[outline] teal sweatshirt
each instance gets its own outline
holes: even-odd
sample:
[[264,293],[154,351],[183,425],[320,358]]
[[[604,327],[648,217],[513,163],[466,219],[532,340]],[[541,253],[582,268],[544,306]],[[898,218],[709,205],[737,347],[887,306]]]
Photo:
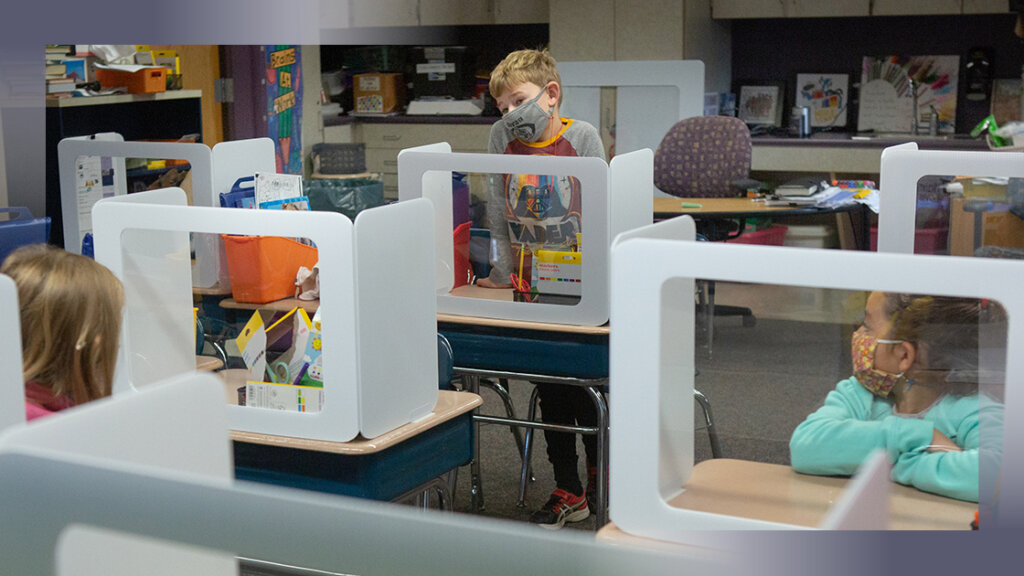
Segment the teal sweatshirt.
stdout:
[[[871,393],[852,377],[840,382],[828,395],[823,406],[811,415],[795,429],[790,441],[791,462],[794,469],[802,473],[821,475],[852,475],[867,456],[875,449],[882,448],[888,452],[893,467],[891,477],[893,481],[929,492],[967,501],[978,501],[979,485],[979,396],[945,395],[924,412],[914,415],[897,415],[891,403]],[[962,448],[963,452],[926,452],[936,428]],[[1003,406],[993,401],[985,401],[986,420],[986,430],[990,421],[1001,430]]]

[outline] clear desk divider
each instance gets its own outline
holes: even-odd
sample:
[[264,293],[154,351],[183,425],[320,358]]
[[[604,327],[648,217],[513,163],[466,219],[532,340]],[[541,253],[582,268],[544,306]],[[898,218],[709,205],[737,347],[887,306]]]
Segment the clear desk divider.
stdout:
[[0,274],[0,317],[5,319],[0,325],[0,430],[12,425],[25,422],[24,399],[24,385],[22,373],[22,356],[19,307],[16,286],[11,278]]
[[[616,157],[610,166],[595,158],[450,153],[447,143],[403,150],[399,155],[399,196],[401,201],[422,197],[430,199],[435,207],[436,286],[438,311],[458,315],[582,325],[599,325],[607,322],[607,248],[617,233],[651,223],[653,212],[653,155],[649,149]],[[469,188],[462,194],[453,194],[453,172],[459,175],[459,188]]]
[[[1016,517],[1024,493],[996,480],[1021,471],[1020,451],[1012,448],[1019,431],[1021,360],[1012,354],[1024,341],[1024,301],[1019,289],[1024,271],[1018,264],[986,259],[808,250],[683,241],[658,225],[622,236],[612,249],[612,284],[610,381],[628,393],[611,395],[610,519],[620,529],[636,536],[725,549],[744,547],[755,536],[733,531],[775,529],[967,529],[980,508],[982,525],[1000,528],[999,516]],[[693,287],[700,280],[715,281],[719,302],[749,307],[758,321],[753,328],[729,317],[717,319],[714,358],[694,354],[700,328]],[[892,436],[888,460],[866,467],[875,422],[885,421]],[[722,453],[712,458],[704,418],[712,419]],[[701,391],[715,410],[702,414],[693,391]],[[943,472],[926,472],[942,458]],[[892,479],[879,489],[878,476]]]
[[[437,399],[434,299],[429,285],[433,281],[430,204],[420,201],[365,210],[353,222],[340,213],[186,207],[183,191],[171,188],[104,200],[96,205],[96,259],[110,268],[124,282],[126,295],[125,317],[114,392],[143,388],[167,376],[196,371],[197,334],[200,321],[214,333],[227,325],[220,351],[236,370],[227,370],[230,426],[235,430],[346,442],[360,434],[370,439],[430,413]],[[219,312],[234,314],[233,323],[195,312],[189,262],[188,234],[199,232],[224,237],[232,279],[231,298],[220,295]],[[316,301],[295,299],[295,279],[301,267],[318,270],[320,291]],[[402,350],[403,362],[393,362],[394,350]],[[402,282],[392,282],[396,268],[401,270]]]
[[919,150],[915,142],[887,148],[882,152],[879,198],[878,252],[950,254],[964,256],[1021,259],[1024,253],[1024,152]]

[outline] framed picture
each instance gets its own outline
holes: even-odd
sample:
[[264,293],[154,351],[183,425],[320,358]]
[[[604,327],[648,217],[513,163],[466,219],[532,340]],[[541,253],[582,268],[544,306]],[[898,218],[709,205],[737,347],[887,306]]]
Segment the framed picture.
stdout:
[[782,118],[782,101],[783,91],[781,85],[743,85],[740,90],[739,106],[738,110],[739,118],[748,124],[755,125],[761,125],[780,126]]
[[847,125],[847,113],[849,93],[849,74],[802,73],[797,75],[795,96],[795,106],[802,106],[810,108],[810,119],[812,127],[843,127]]

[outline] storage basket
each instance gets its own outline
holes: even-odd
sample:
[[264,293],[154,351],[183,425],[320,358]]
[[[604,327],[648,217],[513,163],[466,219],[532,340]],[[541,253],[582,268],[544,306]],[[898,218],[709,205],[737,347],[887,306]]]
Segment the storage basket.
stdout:
[[12,252],[21,246],[48,242],[50,229],[50,217],[33,218],[31,211],[27,207],[17,206],[0,208],[0,213],[13,213],[10,220],[0,220],[0,264]]
[[127,88],[127,92],[131,94],[165,92],[167,82],[166,75],[167,69],[160,67],[146,67],[134,72],[112,69],[96,68],[96,77],[104,89],[123,86]]
[[316,143],[312,149],[313,170],[322,174],[357,174],[366,172],[365,155],[365,143]]
[[318,250],[289,238],[268,236],[237,236],[224,234],[223,238],[233,298],[237,302],[262,304],[294,296],[296,275],[301,265],[311,270],[318,261]]
[[354,220],[359,212],[365,209],[383,205],[384,201],[382,181],[362,178],[351,179],[321,179],[302,182],[304,193],[309,199],[310,210],[339,212]]

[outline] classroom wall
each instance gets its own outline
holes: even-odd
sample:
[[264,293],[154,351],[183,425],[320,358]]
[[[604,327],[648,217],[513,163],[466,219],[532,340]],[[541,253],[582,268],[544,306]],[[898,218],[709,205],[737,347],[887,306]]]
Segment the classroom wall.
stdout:
[[2,114],[0,114],[0,207],[5,207],[9,206],[8,202],[7,183],[7,173],[5,168],[6,162],[5,163],[4,145],[2,136],[3,130],[3,123]]
[[[786,110],[794,103],[796,74],[809,72],[849,73],[851,86],[859,81],[862,57],[866,55],[937,55],[948,54],[960,56],[960,80],[956,124],[956,132],[967,132],[988,113],[989,101],[974,103],[964,99],[964,71],[968,50],[975,46],[991,46],[994,51],[993,66],[995,78],[1021,78],[1024,43],[1012,33],[1017,15],[1008,13],[978,15],[834,18],[788,18],[736,20],[732,22],[732,74],[734,86],[756,80],[780,80],[786,82]],[[856,117],[850,117],[851,127],[856,128]]]
[[302,45],[300,50],[301,54],[301,68],[305,73],[302,82],[302,138],[304,178],[309,178],[312,172],[312,167],[309,159],[313,144],[324,141],[323,134],[323,123],[320,113],[320,95],[321,87],[320,76],[321,64],[320,47],[316,45]]

